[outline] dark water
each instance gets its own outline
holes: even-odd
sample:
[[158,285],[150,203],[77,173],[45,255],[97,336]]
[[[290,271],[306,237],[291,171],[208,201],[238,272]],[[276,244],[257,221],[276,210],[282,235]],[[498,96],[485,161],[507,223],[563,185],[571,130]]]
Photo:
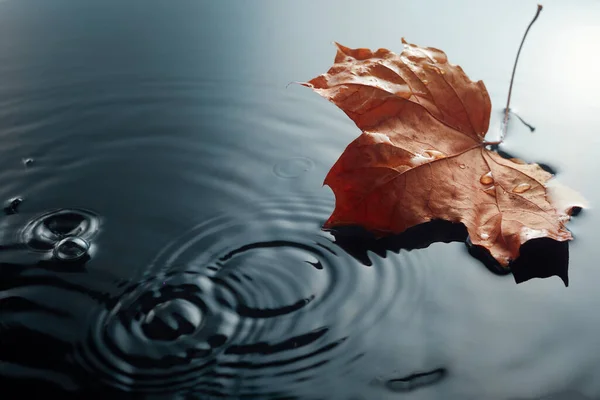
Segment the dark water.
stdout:
[[[522,124],[512,124],[503,149],[524,159],[551,165],[560,180],[583,194],[592,206],[568,225],[576,238],[570,245],[569,288],[556,277],[516,285],[512,276],[495,276],[467,252],[463,242],[436,243],[424,249],[367,255],[370,266],[350,255],[330,233],[319,230],[335,204],[329,188],[321,186],[324,175],[358,131],[342,112],[306,88],[286,84],[325,72],[334,58],[333,40],[349,46],[401,50],[400,38],[441,48],[474,79],[483,79],[492,97],[494,133],[504,105],[513,60],[521,35],[535,10],[535,2],[351,1],[142,1],[8,0],[0,3],[0,198],[23,198],[10,215],[0,217],[0,380],[4,399],[61,391],[82,398],[214,399],[600,399],[600,331],[596,231],[600,221],[593,207],[600,199],[597,181],[600,109],[597,44],[600,40],[600,4],[596,1],[549,1],[523,49],[512,105],[537,130],[532,134]],[[86,264],[51,261],[50,252],[57,239],[74,232],[92,243]]]

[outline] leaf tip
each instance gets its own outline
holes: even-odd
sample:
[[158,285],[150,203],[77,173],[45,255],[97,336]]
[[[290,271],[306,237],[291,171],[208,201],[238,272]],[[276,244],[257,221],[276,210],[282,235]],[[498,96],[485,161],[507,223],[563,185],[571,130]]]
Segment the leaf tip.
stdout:
[[332,44],[336,47],[338,51],[343,53],[346,54],[349,49],[349,48],[343,45],[336,41],[333,41]]
[[330,230],[332,229],[334,225],[330,217],[329,219],[324,222],[322,226],[322,229],[326,230]]

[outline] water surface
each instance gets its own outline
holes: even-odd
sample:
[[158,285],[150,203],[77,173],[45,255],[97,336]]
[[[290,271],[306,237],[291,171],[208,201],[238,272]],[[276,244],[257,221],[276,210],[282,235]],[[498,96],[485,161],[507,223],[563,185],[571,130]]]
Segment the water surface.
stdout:
[[[502,149],[521,158],[550,165],[560,180],[583,194],[592,206],[568,225],[576,239],[569,245],[569,288],[557,276],[516,285],[512,276],[495,276],[467,252],[464,242],[436,243],[423,249],[367,253],[367,261],[346,251],[337,238],[319,228],[333,209],[334,197],[322,179],[345,147],[359,132],[341,111],[309,90],[288,82],[307,80],[327,70],[334,57],[333,40],[348,46],[401,50],[400,38],[442,49],[473,78],[484,80],[494,103],[490,136],[497,132],[514,57],[523,32],[535,10],[535,2],[493,2],[303,1],[141,1],[9,0],[0,3],[0,199],[23,198],[15,213],[0,217],[0,375],[2,384],[25,393],[58,391],[88,398],[213,399],[583,399],[600,397],[599,322],[594,313],[600,304],[596,283],[600,278],[595,229],[600,223],[594,207],[600,200],[596,180],[600,81],[593,71],[599,57],[593,48],[600,38],[600,4],[595,1],[547,2],[526,43],[517,74],[512,107],[536,129],[534,134],[514,121]],[[49,260],[53,239],[78,228],[93,245],[84,265]],[[47,219],[47,213],[62,210],[58,222]]]

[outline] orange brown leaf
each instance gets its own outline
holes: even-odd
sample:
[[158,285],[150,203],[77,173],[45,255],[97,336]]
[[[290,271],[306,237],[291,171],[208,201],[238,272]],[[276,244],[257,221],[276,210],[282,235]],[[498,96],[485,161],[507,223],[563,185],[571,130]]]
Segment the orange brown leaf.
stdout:
[[571,214],[571,208],[559,210],[551,202],[546,185],[552,175],[536,164],[527,164],[518,159],[510,160],[487,148],[484,138],[488,129],[492,102],[482,81],[472,82],[460,67],[449,63],[444,52],[437,49],[420,47],[403,41],[406,47],[400,55],[387,50],[352,49],[339,45],[333,66],[325,73],[304,84],[339,107],[356,123],[362,134],[349,145],[328,173],[324,183],[332,188],[336,198],[335,210],[325,224],[326,228],[347,225],[359,225],[379,235],[399,233],[415,225],[438,219],[465,224],[473,244],[487,248],[500,265],[505,266],[518,257],[521,245],[530,239],[542,237],[563,241],[572,239],[571,233],[564,227]]

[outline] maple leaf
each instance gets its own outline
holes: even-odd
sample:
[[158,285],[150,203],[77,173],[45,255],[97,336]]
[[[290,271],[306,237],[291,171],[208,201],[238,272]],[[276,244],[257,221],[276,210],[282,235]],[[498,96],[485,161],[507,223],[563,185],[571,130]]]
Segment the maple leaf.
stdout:
[[415,225],[438,219],[464,224],[474,245],[483,246],[504,267],[517,258],[522,244],[534,238],[549,238],[559,241],[572,240],[572,235],[564,225],[570,218],[573,206],[558,207],[549,195],[548,182],[553,176],[536,164],[529,164],[516,159],[506,159],[490,149],[485,137],[489,124],[491,105],[490,97],[482,81],[472,82],[460,67],[449,63],[443,51],[407,43],[403,40],[405,47],[400,55],[387,50],[352,49],[338,44],[334,65],[325,73],[303,84],[335,104],[355,122],[363,133],[349,145],[328,173],[324,183],[333,189],[336,200],[335,209],[323,227],[359,225],[378,235],[398,234]]

